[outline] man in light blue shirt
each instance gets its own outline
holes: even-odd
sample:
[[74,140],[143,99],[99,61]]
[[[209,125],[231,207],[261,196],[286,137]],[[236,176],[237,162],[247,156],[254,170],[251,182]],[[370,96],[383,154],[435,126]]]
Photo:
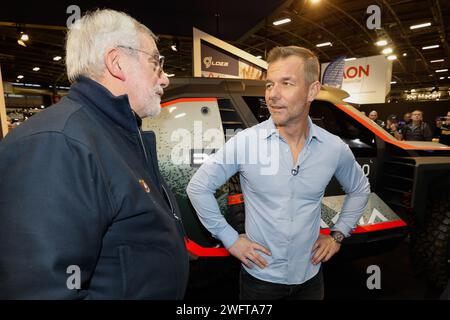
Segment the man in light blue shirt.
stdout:
[[[342,239],[349,236],[366,207],[370,191],[369,183],[349,148],[341,139],[314,125],[308,115],[311,103],[320,91],[318,58],[308,49],[291,46],[273,48],[267,57],[269,62],[265,97],[271,116],[268,120],[239,133],[232,138],[198,170],[189,183],[187,193],[203,224],[216,238],[220,239],[231,254],[242,261],[240,299],[323,299],[323,280],[320,268],[321,262],[326,262],[339,251]],[[240,173],[241,186],[244,195],[246,216],[245,225],[246,233],[240,235],[225,221],[213,193],[238,171]],[[347,194],[338,220],[334,226],[331,235],[320,235],[321,201],[326,187],[334,175]]]

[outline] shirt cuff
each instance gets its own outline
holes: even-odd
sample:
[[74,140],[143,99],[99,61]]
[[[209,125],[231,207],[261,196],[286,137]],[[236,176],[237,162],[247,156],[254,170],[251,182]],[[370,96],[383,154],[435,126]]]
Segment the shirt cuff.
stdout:
[[231,227],[228,223],[224,230],[221,231],[217,236],[222,242],[224,246],[228,249],[229,248],[238,240],[239,236],[239,235],[236,230]]
[[350,235],[350,233],[353,229],[349,227],[342,223],[337,223],[329,230],[332,231],[339,231],[343,233],[345,237],[349,237]]

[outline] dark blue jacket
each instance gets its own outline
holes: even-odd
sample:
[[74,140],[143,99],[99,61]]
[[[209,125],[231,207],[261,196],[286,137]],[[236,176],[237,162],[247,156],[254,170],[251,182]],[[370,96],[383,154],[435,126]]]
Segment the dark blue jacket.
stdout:
[[[68,95],[57,104],[41,112],[10,132],[0,143],[0,299],[183,299],[187,283],[189,263],[179,211],[175,198],[159,173],[153,132],[142,134],[142,143],[137,123],[126,96],[115,97],[101,85],[87,78],[81,78],[71,89]],[[80,271],[80,289],[76,289],[77,267]]]

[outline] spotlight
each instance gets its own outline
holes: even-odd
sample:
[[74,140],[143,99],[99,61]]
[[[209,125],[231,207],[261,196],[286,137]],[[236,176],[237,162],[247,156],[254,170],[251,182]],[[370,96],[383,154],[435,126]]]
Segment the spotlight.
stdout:
[[26,43],[22,40],[20,39],[18,39],[17,42],[18,44],[24,47],[27,47]]
[[25,32],[23,27],[17,26],[18,39],[17,42],[20,45],[24,47],[27,47],[26,42],[29,41],[30,38],[28,34]]
[[176,52],[178,51],[180,44],[179,45],[179,40],[176,38],[174,38],[172,42],[171,49]]

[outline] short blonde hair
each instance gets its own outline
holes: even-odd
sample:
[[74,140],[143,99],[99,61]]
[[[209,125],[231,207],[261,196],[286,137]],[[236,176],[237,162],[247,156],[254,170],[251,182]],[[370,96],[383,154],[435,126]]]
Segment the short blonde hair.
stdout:
[[274,62],[278,60],[287,58],[291,56],[297,56],[303,59],[304,63],[304,76],[305,84],[307,87],[314,82],[319,80],[320,70],[320,66],[318,58],[312,51],[306,48],[297,46],[287,46],[283,47],[276,47],[270,50],[268,54],[267,61],[269,64]]
[[104,60],[103,62],[105,52],[110,49],[119,46],[139,48],[140,44],[140,37],[142,34],[147,35],[156,40],[154,33],[144,25],[125,13],[108,9],[104,9],[87,13],[70,27],[66,39],[66,64],[68,79],[72,82],[76,81],[80,76],[84,76],[95,79],[101,76],[105,69]]

